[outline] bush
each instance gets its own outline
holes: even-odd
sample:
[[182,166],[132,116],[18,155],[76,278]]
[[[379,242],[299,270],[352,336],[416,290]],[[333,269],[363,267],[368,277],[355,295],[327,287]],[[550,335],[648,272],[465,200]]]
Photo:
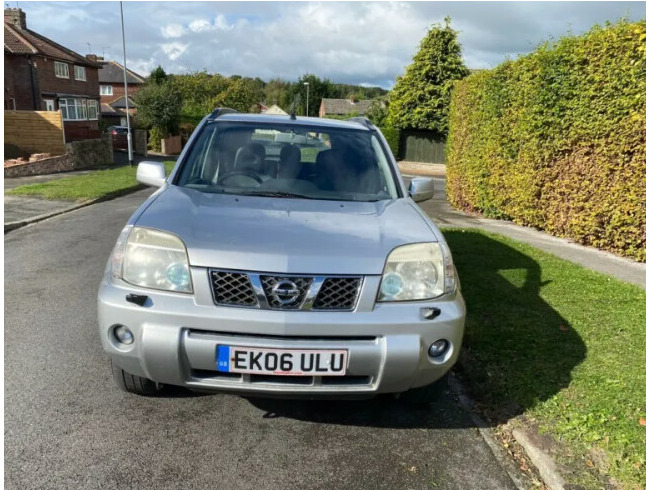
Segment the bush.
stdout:
[[385,127],[379,128],[382,133],[386,139],[393,155],[397,160],[398,156],[401,131],[397,128],[387,126]]
[[162,150],[161,141],[166,135],[159,127],[155,127],[150,130],[149,135],[148,148],[155,152],[161,152]]
[[450,133],[446,149],[448,194],[452,203],[462,209],[481,212],[488,217],[510,219],[519,224],[541,228],[553,234],[574,239],[580,243],[608,250],[645,262],[645,107],[645,22],[623,22],[595,28],[583,36],[563,38],[552,44],[545,44],[531,54],[503,64],[492,70],[479,72],[456,84],[450,110]]

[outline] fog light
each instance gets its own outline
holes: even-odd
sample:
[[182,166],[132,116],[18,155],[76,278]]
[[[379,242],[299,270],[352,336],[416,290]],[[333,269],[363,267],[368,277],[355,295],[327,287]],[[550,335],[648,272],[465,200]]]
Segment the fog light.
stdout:
[[122,325],[120,325],[114,328],[114,335],[119,342],[128,345],[133,343],[134,339],[132,332],[126,327]]
[[446,353],[450,345],[448,341],[444,339],[439,339],[432,343],[428,350],[429,357],[438,357]]

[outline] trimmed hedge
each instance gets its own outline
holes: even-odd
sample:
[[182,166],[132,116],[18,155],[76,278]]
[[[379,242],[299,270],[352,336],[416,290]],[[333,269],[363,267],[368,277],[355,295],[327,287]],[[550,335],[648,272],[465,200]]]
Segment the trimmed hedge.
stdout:
[[455,84],[450,111],[450,133],[447,145],[447,191],[453,205],[466,210],[480,212],[489,217],[507,219],[641,261],[645,261],[645,167],[646,138],[645,21],[633,23],[622,21],[602,27],[597,26],[581,37],[568,37],[541,46],[534,53],[503,64],[492,70],[479,72]]
[[388,144],[395,159],[398,159],[399,148],[401,131],[397,128],[387,126],[379,128],[381,132],[384,136]]

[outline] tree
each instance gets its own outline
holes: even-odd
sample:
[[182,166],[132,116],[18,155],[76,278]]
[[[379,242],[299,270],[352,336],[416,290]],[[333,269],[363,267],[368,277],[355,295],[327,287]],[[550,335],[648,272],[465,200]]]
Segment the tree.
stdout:
[[464,64],[461,55],[461,47],[457,39],[457,32],[450,27],[451,18],[446,17],[444,27],[439,24],[434,24],[422,41],[418,52],[414,57],[412,63],[407,67],[404,75],[398,78],[395,86],[390,94],[390,100],[388,124],[401,129],[423,129],[435,131],[445,138],[448,132],[448,113],[454,82],[467,76],[469,71]]
[[136,93],[134,97],[138,110],[137,117],[138,123],[147,127],[156,128],[164,135],[177,132],[181,105],[181,99],[179,95],[168,81],[160,84],[149,81]]
[[167,79],[168,77],[166,73],[163,68],[159,65],[151,72],[149,79],[152,83],[159,85],[164,83]]
[[[326,98],[331,97],[332,89],[332,83],[327,79],[322,80],[317,76],[313,74],[306,74],[299,78],[297,83],[291,85],[288,90],[289,100],[290,106],[295,103],[296,114],[301,115],[305,115],[306,105],[307,88],[304,84],[309,83],[309,116],[317,116],[319,111],[320,105],[322,98]],[[290,112],[291,107],[284,109]]]
[[372,100],[371,104],[367,111],[366,111],[365,115],[375,126],[384,127],[386,123],[386,121],[388,114],[388,106],[387,97],[381,96]]
[[225,90],[212,98],[211,103],[213,107],[228,107],[241,112],[250,112],[253,106],[259,103],[263,98],[263,89],[258,82],[251,78],[243,78],[239,76],[234,76],[229,78],[229,82]]

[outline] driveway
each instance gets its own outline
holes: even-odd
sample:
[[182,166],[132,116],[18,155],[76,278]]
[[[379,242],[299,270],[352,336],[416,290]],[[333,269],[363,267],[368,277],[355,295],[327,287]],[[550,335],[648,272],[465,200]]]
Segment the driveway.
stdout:
[[456,489],[461,488],[507,489],[515,486],[452,394],[447,393],[440,402],[428,408],[413,408],[388,398],[359,402],[288,401],[249,399],[228,395],[196,395],[184,390],[167,387],[160,398],[144,398],[119,392],[110,377],[108,362],[101,349],[96,324],[96,291],[108,256],[126,219],[152,190],[145,190],[13,231],[5,239],[5,487],[11,489],[38,488],[250,488]]

